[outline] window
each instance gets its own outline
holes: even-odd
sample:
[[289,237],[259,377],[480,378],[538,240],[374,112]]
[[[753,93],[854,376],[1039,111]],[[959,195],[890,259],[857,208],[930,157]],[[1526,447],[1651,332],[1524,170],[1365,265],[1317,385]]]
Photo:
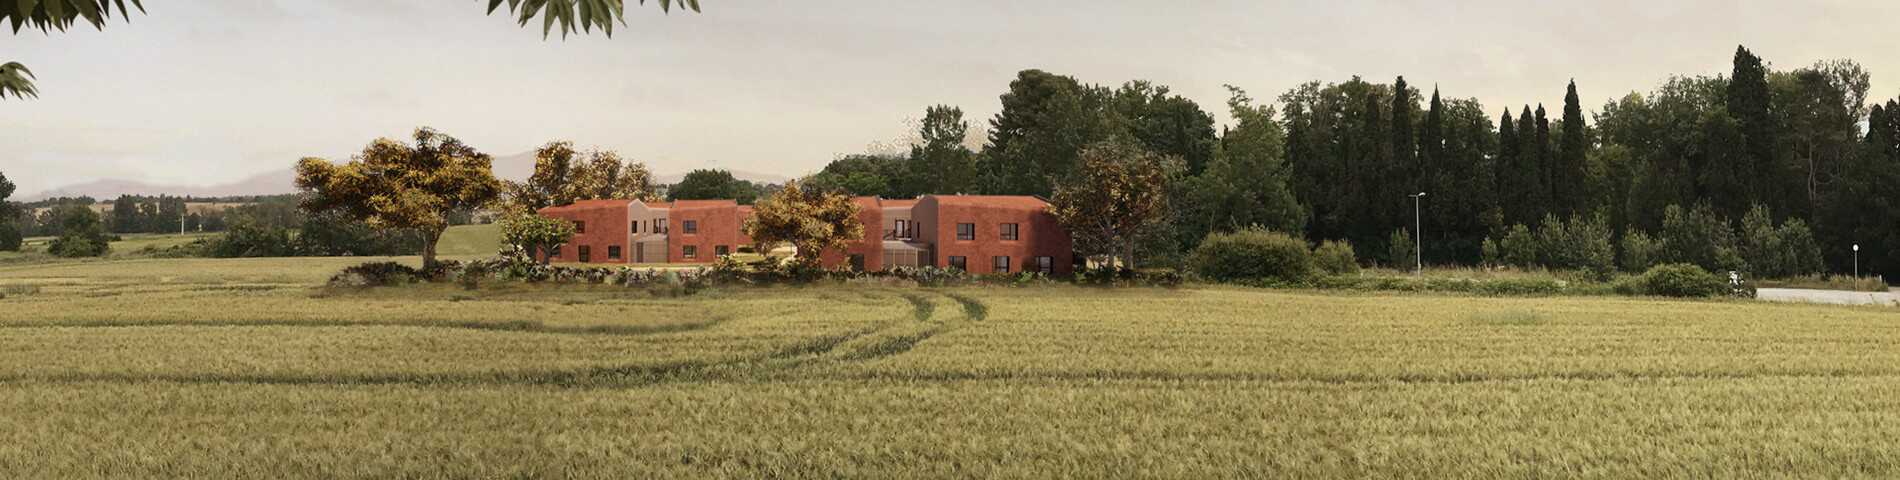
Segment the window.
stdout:
[[1038,271],[1043,274],[1053,274],[1053,257],[1047,256],[1036,257]]
[[974,223],[957,223],[957,240],[974,240],[975,236],[974,229]]
[[578,254],[578,261],[581,262],[586,263],[591,261],[590,250],[590,246],[585,245],[577,246]]
[[1009,273],[1010,269],[1010,258],[1006,256],[999,256],[997,257],[993,257],[993,273]]
[[727,256],[730,253],[729,246],[721,245],[719,246],[715,246],[715,255],[719,257]]
[[684,233],[689,234],[697,234],[697,222],[689,220],[687,221],[683,221],[682,224]]
[[635,234],[640,233],[639,226],[639,221],[630,221],[630,231]]
[[963,256],[950,256],[948,259],[949,267],[967,271],[967,258]]
[[562,251],[565,249],[562,247],[555,247],[550,250],[549,258],[557,259],[562,258]]
[[855,271],[863,271],[865,266],[865,258],[863,254],[851,254],[849,258],[850,268]]
[[611,259],[617,260],[622,258],[622,250],[620,246],[608,246],[608,258]]
[[696,258],[697,249],[695,245],[687,245],[682,247],[682,257],[684,258],[691,259]]
[[1000,226],[1002,240],[1018,240],[1018,223],[1003,223]]
[[586,221],[574,221],[575,226],[575,230],[577,234],[584,234],[586,230]]
[[908,233],[907,227],[909,223],[905,220],[895,220],[895,238],[900,239],[904,239],[912,237]]

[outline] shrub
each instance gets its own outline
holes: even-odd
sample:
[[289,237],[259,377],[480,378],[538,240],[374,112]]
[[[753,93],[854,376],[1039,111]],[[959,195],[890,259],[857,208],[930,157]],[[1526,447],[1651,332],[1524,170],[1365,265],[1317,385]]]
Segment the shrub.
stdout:
[[56,256],[70,258],[101,256],[107,253],[112,236],[107,234],[97,214],[85,205],[72,205],[59,214],[60,236],[49,243],[46,251]]
[[1508,231],[1499,245],[1502,265],[1531,268],[1538,264],[1538,245],[1529,228],[1523,225],[1514,225]]
[[1643,272],[1659,264],[1660,246],[1656,240],[1648,235],[1638,230],[1632,229],[1625,232],[1622,242],[1622,254],[1620,265],[1623,271],[1631,273],[1638,273]]
[[1133,283],[1138,286],[1173,288],[1180,286],[1185,280],[1184,275],[1175,269],[1169,268],[1150,268],[1134,270]]
[[1733,270],[1745,270],[1744,263],[1737,250],[1734,232],[1727,221],[1716,214],[1706,205],[1698,205],[1689,210],[1673,205],[1665,209],[1662,235],[1659,240],[1661,255],[1659,262],[1695,264],[1707,272],[1719,272]]
[[380,286],[408,283],[420,277],[422,273],[416,269],[394,262],[368,262],[360,265],[349,267],[330,279],[329,285],[349,287]]
[[1388,239],[1387,258],[1389,266],[1402,271],[1412,271],[1416,266],[1416,240],[1408,230],[1400,229],[1392,232]]
[[1645,294],[1672,297],[1716,297],[1728,295],[1732,293],[1728,282],[1696,265],[1690,264],[1669,264],[1653,267],[1642,275],[1640,283]]
[[258,223],[249,217],[240,217],[231,223],[227,230],[207,243],[204,250],[207,256],[219,258],[264,257],[279,257],[293,255],[293,245],[287,230],[275,226]]
[[1192,253],[1191,262],[1196,272],[1204,278],[1218,282],[1235,282],[1253,280],[1300,282],[1312,278],[1315,273],[1313,256],[1305,242],[1289,235],[1258,228],[1250,228],[1232,233],[1218,233],[1208,236]]
[[1480,251],[1481,267],[1488,268],[1495,268],[1501,265],[1501,260],[1499,246],[1497,242],[1491,237],[1486,237],[1481,244]]
[[1563,285],[1555,279],[1543,278],[1501,278],[1480,281],[1475,283],[1473,291],[1480,294],[1499,296],[1540,296],[1555,295],[1563,292]]
[[1778,227],[1774,224],[1767,208],[1756,204],[1742,220],[1738,250],[1751,276],[1770,278],[1786,278],[1818,274],[1822,268],[1819,248],[1811,231],[1804,222],[1798,219],[1790,219]]
[[1348,275],[1358,273],[1360,269],[1352,246],[1345,240],[1330,240],[1322,243],[1314,249],[1312,257],[1315,267],[1320,271],[1329,275]]

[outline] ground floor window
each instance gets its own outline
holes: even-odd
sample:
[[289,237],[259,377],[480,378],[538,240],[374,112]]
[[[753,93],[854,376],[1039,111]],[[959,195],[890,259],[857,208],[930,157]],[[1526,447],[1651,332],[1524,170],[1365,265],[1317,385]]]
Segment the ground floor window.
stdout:
[[730,254],[729,246],[721,245],[719,246],[715,246],[715,252],[714,252],[717,257],[721,257],[726,256]]
[[549,258],[557,259],[562,258],[562,252],[565,247],[555,247],[550,249],[549,250]]
[[608,258],[617,260],[622,258],[622,250],[620,246],[608,246]]
[[689,259],[697,258],[697,249],[695,245],[687,245],[682,247],[682,257]]
[[851,254],[849,258],[850,268],[855,271],[863,271],[865,268],[865,258],[863,254]]
[[1053,274],[1053,257],[1047,256],[1036,257],[1038,271],[1043,274]]
[[963,256],[950,256],[948,259],[949,268],[955,268],[961,270],[967,271],[967,258]]
[[584,263],[591,261],[590,253],[590,246],[585,245],[577,246],[578,261]]
[[997,257],[993,257],[993,273],[1010,273],[1010,257],[1004,256],[999,256]]

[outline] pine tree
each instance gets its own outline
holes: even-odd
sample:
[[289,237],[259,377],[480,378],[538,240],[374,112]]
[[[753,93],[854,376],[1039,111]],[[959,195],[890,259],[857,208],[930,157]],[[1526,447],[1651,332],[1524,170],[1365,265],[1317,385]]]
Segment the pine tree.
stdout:
[[[1784,165],[1775,157],[1776,139],[1776,126],[1771,111],[1772,100],[1765,67],[1760,59],[1744,47],[1738,46],[1733,63],[1733,70],[1726,92],[1727,113],[1735,121],[1743,138],[1741,162],[1751,174],[1744,174],[1740,181],[1748,200],[1742,207],[1755,203],[1767,204],[1777,218],[1783,218],[1795,207],[1789,204],[1785,185],[1789,176],[1784,174]],[[1746,211],[1722,211],[1732,218],[1739,218]]]
[[1534,144],[1536,163],[1533,164],[1533,170],[1537,176],[1537,189],[1533,191],[1531,197],[1535,206],[1533,212],[1536,218],[1541,218],[1555,211],[1554,206],[1558,200],[1552,195],[1556,179],[1553,174],[1556,170],[1551,145],[1550,124],[1543,105],[1539,104],[1535,112],[1536,132]]
[[1412,114],[1415,107],[1411,91],[1403,76],[1399,76],[1393,86],[1394,94],[1392,103],[1391,128],[1392,167],[1389,171],[1394,181],[1389,183],[1389,187],[1400,188],[1407,192],[1415,192],[1422,188],[1424,183],[1421,177],[1422,170],[1418,162],[1417,150],[1418,146],[1417,141],[1413,134]]

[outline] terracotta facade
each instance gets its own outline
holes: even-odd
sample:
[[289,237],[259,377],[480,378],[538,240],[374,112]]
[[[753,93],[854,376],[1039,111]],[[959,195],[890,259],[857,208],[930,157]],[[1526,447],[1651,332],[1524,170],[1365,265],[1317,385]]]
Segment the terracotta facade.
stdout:
[[[1024,196],[925,196],[916,200],[888,200],[867,196],[853,199],[861,208],[859,219],[865,226],[865,236],[851,242],[844,251],[826,251],[820,258],[827,267],[848,266],[872,271],[902,266],[959,267],[976,274],[1034,271],[1057,275],[1073,274],[1074,256],[1071,238],[1057,223],[1043,198]],[[740,229],[753,209],[726,199],[647,203],[624,200],[591,200],[541,210],[544,215],[585,223],[587,231],[576,236],[553,261],[580,262],[581,247],[586,246],[588,263],[714,263],[721,252],[732,253],[752,242]]]

